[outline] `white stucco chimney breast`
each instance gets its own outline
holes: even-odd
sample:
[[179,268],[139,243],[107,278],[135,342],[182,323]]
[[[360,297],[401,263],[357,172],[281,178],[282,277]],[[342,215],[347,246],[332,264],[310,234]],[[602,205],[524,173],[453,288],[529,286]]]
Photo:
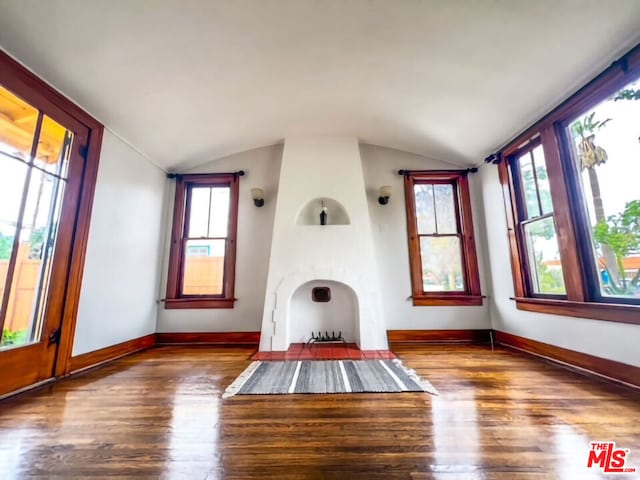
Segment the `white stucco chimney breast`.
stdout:
[[[323,281],[345,285],[355,294],[354,325],[345,325],[345,331],[353,332],[355,342],[364,350],[387,349],[386,330],[382,315],[379,282],[358,139],[354,137],[332,136],[286,138],[284,145],[272,239],[260,344],[260,351],[286,351],[292,341],[292,330],[299,331],[305,327],[296,323],[295,330],[290,322],[304,322],[304,316],[298,311],[294,319],[291,313],[293,295],[302,286],[310,282]],[[328,220],[326,225],[320,225],[320,214],[323,203],[327,210]],[[340,327],[333,322],[328,328],[332,330]],[[296,303],[299,308],[300,301],[297,296]]]

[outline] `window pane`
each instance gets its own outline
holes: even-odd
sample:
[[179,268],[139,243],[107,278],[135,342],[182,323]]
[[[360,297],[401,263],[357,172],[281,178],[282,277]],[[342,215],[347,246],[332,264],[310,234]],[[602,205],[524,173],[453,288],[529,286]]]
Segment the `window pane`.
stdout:
[[6,286],[9,263],[12,253],[19,213],[20,205],[23,193],[25,178],[27,169],[26,165],[19,161],[0,154],[0,302]]
[[455,207],[453,186],[444,184],[434,184],[434,191],[436,202],[436,212],[437,230],[439,234],[458,233],[456,218],[456,211]]
[[534,159],[536,177],[537,179],[538,191],[542,208],[542,214],[553,213],[553,207],[547,169],[542,145],[538,145],[532,152]]
[[226,240],[190,240],[186,242],[182,294],[187,295],[221,295],[223,291],[225,250]]
[[535,217],[540,216],[540,211],[537,196],[537,189],[533,171],[533,166],[530,152],[527,152],[518,159],[521,180],[523,188],[524,199],[527,212],[527,219],[535,218]]
[[229,206],[230,200],[230,187],[217,187],[211,189],[211,211],[209,221],[209,237],[226,237],[228,229]]
[[65,182],[33,168],[28,192],[12,286],[9,298],[9,305],[4,328],[11,332],[10,343],[4,337],[2,345],[19,346],[39,341],[44,317],[44,307],[48,290],[51,262],[60,209],[60,205]]
[[35,165],[46,170],[46,171],[66,178],[69,153],[73,137],[71,133],[58,123],[46,116],[44,116],[42,124],[35,161]]
[[537,294],[558,294],[562,295],[566,293],[563,276],[556,231],[553,217],[547,217],[524,225],[524,233],[530,269],[532,291]]
[[580,173],[580,184],[590,224],[592,249],[592,264],[597,275],[602,296],[640,300],[640,101],[632,99],[640,92],[640,81],[635,81],[582,115],[573,120],[569,125],[574,160]]
[[429,234],[436,233],[436,227],[433,196],[433,185],[419,185],[414,185],[415,203],[416,208],[417,228],[419,234]]
[[38,114],[37,110],[24,102],[4,88],[0,87],[0,151],[15,156],[19,157],[26,161],[29,161]]
[[465,289],[462,271],[462,263],[460,243],[459,238],[455,236],[439,237],[420,237],[420,242],[422,269],[423,291],[428,292],[457,291],[464,291]]
[[211,188],[207,187],[193,187],[191,190],[189,218],[189,230],[188,235],[191,238],[206,237],[210,235],[208,235],[209,212],[211,196]]

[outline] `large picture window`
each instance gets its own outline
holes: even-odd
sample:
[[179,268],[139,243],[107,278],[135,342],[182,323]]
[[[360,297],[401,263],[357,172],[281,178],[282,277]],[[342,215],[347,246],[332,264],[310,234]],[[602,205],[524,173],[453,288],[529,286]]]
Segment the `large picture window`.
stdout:
[[592,279],[595,299],[611,301],[628,300],[640,303],[640,100],[640,81],[636,79],[591,108],[570,119],[565,130],[571,154],[568,158],[576,174],[575,183],[580,216],[585,222],[583,231],[586,239],[584,252],[588,277]]
[[405,191],[412,284],[412,294],[414,305],[482,305],[473,232],[467,177],[465,171],[425,171],[421,172],[405,172]]
[[234,282],[237,218],[238,190],[239,177],[233,174],[214,175],[177,175],[173,230],[172,234],[167,287],[166,308],[234,308]]
[[516,303],[519,308],[525,310],[640,324],[640,155],[640,47],[636,47],[576,94],[505,147],[497,157],[505,198]]

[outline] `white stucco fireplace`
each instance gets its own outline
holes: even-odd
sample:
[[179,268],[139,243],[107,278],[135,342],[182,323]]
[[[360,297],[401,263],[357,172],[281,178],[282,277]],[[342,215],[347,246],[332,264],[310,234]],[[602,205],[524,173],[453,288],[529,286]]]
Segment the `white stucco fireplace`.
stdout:
[[[340,329],[364,350],[387,349],[386,330],[382,316],[378,274],[374,252],[371,225],[361,162],[358,140],[354,137],[319,136],[286,139],[283,152],[263,316],[260,351],[285,351],[291,343],[309,340],[312,330],[332,331]],[[327,306],[334,314],[321,314],[321,307],[311,305],[311,295],[307,296],[309,317],[305,317],[304,297],[299,294],[306,284],[333,286],[345,294],[331,300],[344,304]],[[320,214],[325,207],[327,216],[326,225],[321,225]],[[309,324],[306,339],[302,331],[305,321]],[[347,292],[352,292],[352,300],[348,300]],[[338,311],[342,308],[352,311]],[[296,308],[292,315],[292,305]]]

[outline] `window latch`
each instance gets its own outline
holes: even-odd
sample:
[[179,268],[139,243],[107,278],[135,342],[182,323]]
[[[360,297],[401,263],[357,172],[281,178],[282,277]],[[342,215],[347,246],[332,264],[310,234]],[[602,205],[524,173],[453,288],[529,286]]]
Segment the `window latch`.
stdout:
[[50,334],[48,338],[48,345],[50,346],[54,344],[59,344],[60,342],[61,334],[61,330],[58,328],[53,330]]

